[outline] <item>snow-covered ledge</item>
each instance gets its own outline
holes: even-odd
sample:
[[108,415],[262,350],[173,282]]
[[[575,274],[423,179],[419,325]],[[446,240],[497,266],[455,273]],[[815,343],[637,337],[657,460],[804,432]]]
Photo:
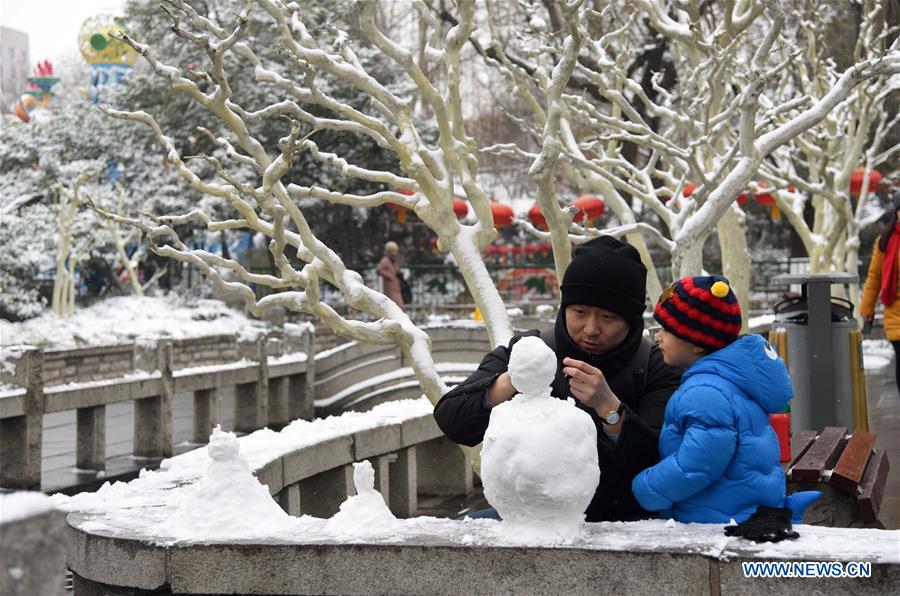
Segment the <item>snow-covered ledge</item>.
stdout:
[[[235,593],[258,594],[326,593],[511,593],[548,594],[611,593],[733,593],[852,592],[857,594],[893,592],[900,583],[900,532],[797,526],[801,536],[797,541],[758,545],[724,535],[720,525],[684,525],[670,521],[588,524],[582,537],[562,545],[514,542],[491,520],[458,521],[424,517],[392,520],[388,525],[370,518],[336,529],[324,516],[287,516],[269,500],[272,494],[288,512],[304,502],[304,484],[324,475],[351,492],[339,479],[348,477],[349,462],[367,459],[375,463],[377,488],[393,497],[395,474],[384,475],[388,454],[412,451],[439,436],[426,399],[386,403],[366,413],[350,413],[324,420],[295,422],[278,433],[262,430],[234,442],[247,463],[222,462],[221,451],[237,447],[211,447],[167,460],[159,471],[146,473],[130,483],[119,483],[73,497],[54,497],[68,512],[67,563],[76,575],[76,591],[114,586],[145,590],[167,586],[173,593]],[[768,561],[871,562],[871,578],[787,579],[746,579],[741,563]],[[407,469],[407,491],[416,466]],[[249,477],[252,469],[266,489]],[[284,489],[296,486],[299,494],[292,496]],[[448,472],[444,462],[430,466]],[[240,484],[247,487],[225,495]]]

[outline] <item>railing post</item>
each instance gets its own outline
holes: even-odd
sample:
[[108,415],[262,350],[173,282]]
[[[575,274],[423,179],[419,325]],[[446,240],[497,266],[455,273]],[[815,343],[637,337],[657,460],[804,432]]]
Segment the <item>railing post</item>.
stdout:
[[288,412],[291,420],[303,419],[311,421],[314,417],[314,409],[315,353],[314,332],[309,325],[286,324],[284,330],[285,350],[289,353],[304,352],[307,356],[305,373],[288,376]]
[[[289,382],[287,377],[268,378],[268,427],[277,430],[283,428],[291,421],[289,410]],[[267,348],[266,355],[281,356],[284,350],[284,343],[279,338],[269,338],[266,344]]]
[[193,391],[193,433],[192,442],[198,444],[203,444],[207,443],[210,436],[215,425],[221,423],[219,403],[215,388],[201,389]]
[[267,359],[264,339],[261,338],[251,342],[238,342],[238,356],[252,360],[258,363],[258,370],[257,381],[235,385],[235,420],[234,427],[236,431],[247,433],[263,428],[267,422],[268,396],[268,372]]
[[0,420],[0,487],[33,490],[41,490],[42,433],[44,406],[43,383],[43,350],[27,346],[19,359],[16,378],[25,388],[24,415]]
[[440,437],[417,445],[417,470],[419,491],[423,494],[439,496],[468,495],[473,494],[473,472],[471,464],[462,451],[458,446],[445,437]]
[[172,404],[174,387],[173,372],[173,347],[171,341],[140,341],[135,342],[135,370],[149,371],[155,369],[160,371],[160,395],[134,400],[134,428],[133,451],[135,457],[162,458],[171,456],[173,452],[172,423]]
[[399,518],[407,518],[414,517],[418,508],[417,501],[417,480],[416,451],[417,447],[415,445],[399,450],[396,461],[389,465],[389,509]]
[[76,467],[81,470],[89,470],[100,471],[106,469],[105,441],[106,437],[105,415],[106,405],[95,406],[77,409],[76,420]]

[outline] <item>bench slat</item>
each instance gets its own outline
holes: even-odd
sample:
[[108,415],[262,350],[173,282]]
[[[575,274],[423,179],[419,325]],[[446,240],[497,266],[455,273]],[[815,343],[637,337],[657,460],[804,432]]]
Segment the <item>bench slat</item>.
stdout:
[[878,515],[884,494],[889,468],[889,464],[886,453],[883,449],[876,449],[870,459],[860,485],[860,491],[857,497],[858,504],[864,520],[869,523],[878,522]]
[[852,435],[834,468],[829,483],[839,489],[855,495],[857,487],[862,479],[865,468],[875,442],[875,436],[857,427]]
[[816,431],[801,431],[791,435],[791,465],[796,464],[814,442],[818,434]]
[[822,474],[825,470],[833,467],[839,456],[844,446],[847,429],[843,427],[826,427],[815,442],[800,459],[791,471],[791,479],[798,482],[818,482]]

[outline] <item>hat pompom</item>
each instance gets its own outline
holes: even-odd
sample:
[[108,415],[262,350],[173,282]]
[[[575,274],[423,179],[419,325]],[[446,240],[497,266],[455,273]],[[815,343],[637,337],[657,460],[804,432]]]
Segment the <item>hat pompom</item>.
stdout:
[[715,297],[720,298],[725,298],[729,292],[729,288],[728,284],[722,281],[716,281],[711,287],[710,291]]

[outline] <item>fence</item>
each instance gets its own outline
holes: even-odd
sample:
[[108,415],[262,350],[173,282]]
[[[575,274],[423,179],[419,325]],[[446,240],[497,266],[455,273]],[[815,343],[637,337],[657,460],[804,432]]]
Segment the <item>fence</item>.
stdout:
[[312,418],[314,370],[311,327],[292,326],[285,334],[246,340],[230,336],[181,341],[146,339],[126,345],[72,350],[4,349],[3,362],[14,365],[14,372],[5,370],[0,381],[0,487],[22,489],[40,489],[41,478],[43,415],[56,412],[76,410],[76,467],[81,470],[106,470],[106,405],[124,401],[134,401],[133,455],[137,458],[159,459],[173,455],[172,404],[175,393],[193,393],[193,443],[205,443],[214,424],[219,420],[218,388],[235,386],[235,431],[248,432],[267,426],[278,428],[297,418]]

